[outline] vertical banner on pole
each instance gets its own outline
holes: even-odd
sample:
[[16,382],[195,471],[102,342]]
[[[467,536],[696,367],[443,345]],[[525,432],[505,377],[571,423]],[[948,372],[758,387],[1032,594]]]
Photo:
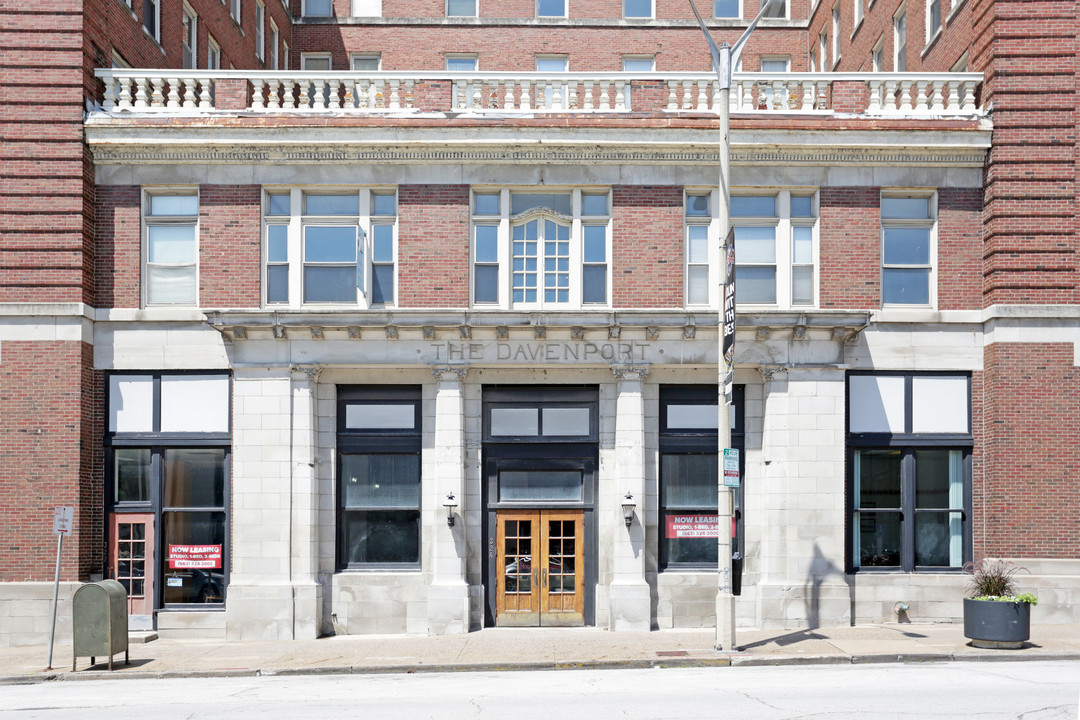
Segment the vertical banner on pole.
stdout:
[[725,244],[726,250],[726,270],[724,288],[722,324],[723,381],[725,402],[730,405],[733,401],[735,337],[736,316],[735,299],[735,243],[734,226],[729,231]]

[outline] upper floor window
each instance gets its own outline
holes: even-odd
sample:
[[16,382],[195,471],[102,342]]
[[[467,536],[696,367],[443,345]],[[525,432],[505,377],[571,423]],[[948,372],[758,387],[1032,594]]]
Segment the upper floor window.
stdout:
[[568,69],[568,58],[564,55],[539,55],[535,57],[536,70],[539,72],[566,72]]
[[894,67],[896,72],[902,72],[906,71],[906,46],[907,42],[906,31],[906,13],[903,5],[900,10],[894,17]]
[[624,55],[622,59],[622,70],[625,72],[653,72],[655,69],[655,56],[651,55]]
[[464,54],[460,55],[446,55],[445,62],[447,71],[456,72],[464,72],[475,71],[478,69],[477,62],[477,56],[473,54],[469,55]]
[[731,221],[734,228],[736,263],[736,301],[742,305],[772,305],[780,307],[813,306],[816,302],[817,229],[816,196],[810,191],[782,190],[763,194],[740,194],[731,196]]
[[926,41],[928,45],[936,36],[941,29],[942,23],[941,0],[928,0],[926,4]]
[[197,301],[197,274],[199,199],[197,193],[193,191],[147,191],[143,200],[144,252],[143,292],[145,305],[195,305]]
[[208,35],[207,48],[207,69],[220,69],[221,65],[221,48],[212,35]]
[[831,16],[832,30],[832,56],[834,65],[840,60],[841,54],[841,34],[840,32],[841,12],[839,3],[833,7]]
[[713,15],[717,18],[737,18],[741,17],[740,0],[714,0],[713,5]]
[[623,0],[623,16],[626,18],[653,18],[653,0]]
[[922,569],[958,568],[971,558],[971,435],[970,377],[962,374],[853,372],[847,378],[848,456],[849,566],[854,569],[877,568],[910,571]]
[[197,67],[196,55],[197,47],[197,15],[185,2],[182,12],[182,63],[184,68],[192,69]]
[[350,56],[350,63],[352,71],[379,71],[381,68],[381,55],[377,53],[355,53]]
[[871,50],[871,68],[873,72],[884,72],[884,67],[883,55],[884,49],[884,36],[881,36]]
[[261,2],[257,2],[255,16],[255,47],[256,57],[260,60],[265,60],[265,18],[266,20],[265,5]]
[[447,0],[446,9],[446,15],[449,17],[477,17],[477,0]]
[[[764,17],[773,18],[787,18],[788,6],[787,0],[777,0],[769,9]],[[759,9],[765,6],[765,5],[768,0],[760,0]]]
[[609,303],[610,271],[610,213],[609,192],[588,190],[554,191],[545,188],[543,192],[498,190],[473,192],[473,304],[499,307],[565,309],[590,305],[605,306]]
[[821,61],[821,71],[826,72],[831,69],[828,59],[828,35],[826,30],[823,30],[819,36],[818,42],[819,54]]
[[537,17],[552,17],[561,18],[567,16],[567,0],[536,0],[536,13]]
[[865,10],[864,5],[866,0],[853,0],[853,35],[855,29],[857,29],[863,20]]
[[685,245],[684,249],[686,261],[685,282],[686,304],[691,305],[715,305],[716,282],[710,279],[710,268],[717,266],[718,259],[714,250],[718,244],[711,239],[715,237],[714,227],[713,194],[706,191],[698,192],[688,191],[685,196]]
[[271,18],[270,23],[270,59],[269,66],[271,70],[278,70],[280,61],[279,56],[280,33],[276,24]]
[[267,192],[264,202],[264,295],[266,304],[281,304],[291,306],[326,303],[374,306],[392,305],[395,298],[397,259],[396,193],[391,188],[348,192],[293,189]]
[[302,0],[302,15],[306,17],[330,17],[333,13],[333,0]]
[[237,24],[241,24],[241,0],[230,0],[230,15]]
[[160,17],[160,0],[143,0],[143,9],[142,24],[147,33],[159,44],[161,40]]
[[881,200],[882,248],[882,302],[887,305],[932,305],[934,301],[934,259],[936,202],[933,195],[884,195]]

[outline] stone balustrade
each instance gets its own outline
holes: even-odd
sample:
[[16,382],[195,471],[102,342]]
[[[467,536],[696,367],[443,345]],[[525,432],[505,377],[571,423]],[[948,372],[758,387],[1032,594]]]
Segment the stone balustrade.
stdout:
[[[496,114],[593,113],[714,113],[718,107],[719,93],[714,75],[706,73],[512,73],[284,72],[102,69],[95,72],[104,84],[102,108],[105,112],[162,113],[254,112],[407,114],[414,113]],[[972,116],[983,114],[976,104],[976,90],[982,79],[979,73],[736,73],[728,95],[732,114],[840,114],[899,117]]]

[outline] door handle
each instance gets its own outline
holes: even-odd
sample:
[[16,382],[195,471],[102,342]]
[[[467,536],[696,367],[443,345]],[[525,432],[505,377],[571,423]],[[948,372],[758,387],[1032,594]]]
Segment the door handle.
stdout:
[[545,569],[541,570],[542,578],[542,586],[545,590],[548,585],[548,571]]

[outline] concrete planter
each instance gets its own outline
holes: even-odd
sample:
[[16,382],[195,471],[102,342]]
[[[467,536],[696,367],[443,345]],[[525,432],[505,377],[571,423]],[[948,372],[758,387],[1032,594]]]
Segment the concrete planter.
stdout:
[[1030,637],[1030,604],[1025,602],[1005,602],[964,598],[963,604],[964,616],[964,636],[972,640],[974,647],[991,648],[1019,649]]

